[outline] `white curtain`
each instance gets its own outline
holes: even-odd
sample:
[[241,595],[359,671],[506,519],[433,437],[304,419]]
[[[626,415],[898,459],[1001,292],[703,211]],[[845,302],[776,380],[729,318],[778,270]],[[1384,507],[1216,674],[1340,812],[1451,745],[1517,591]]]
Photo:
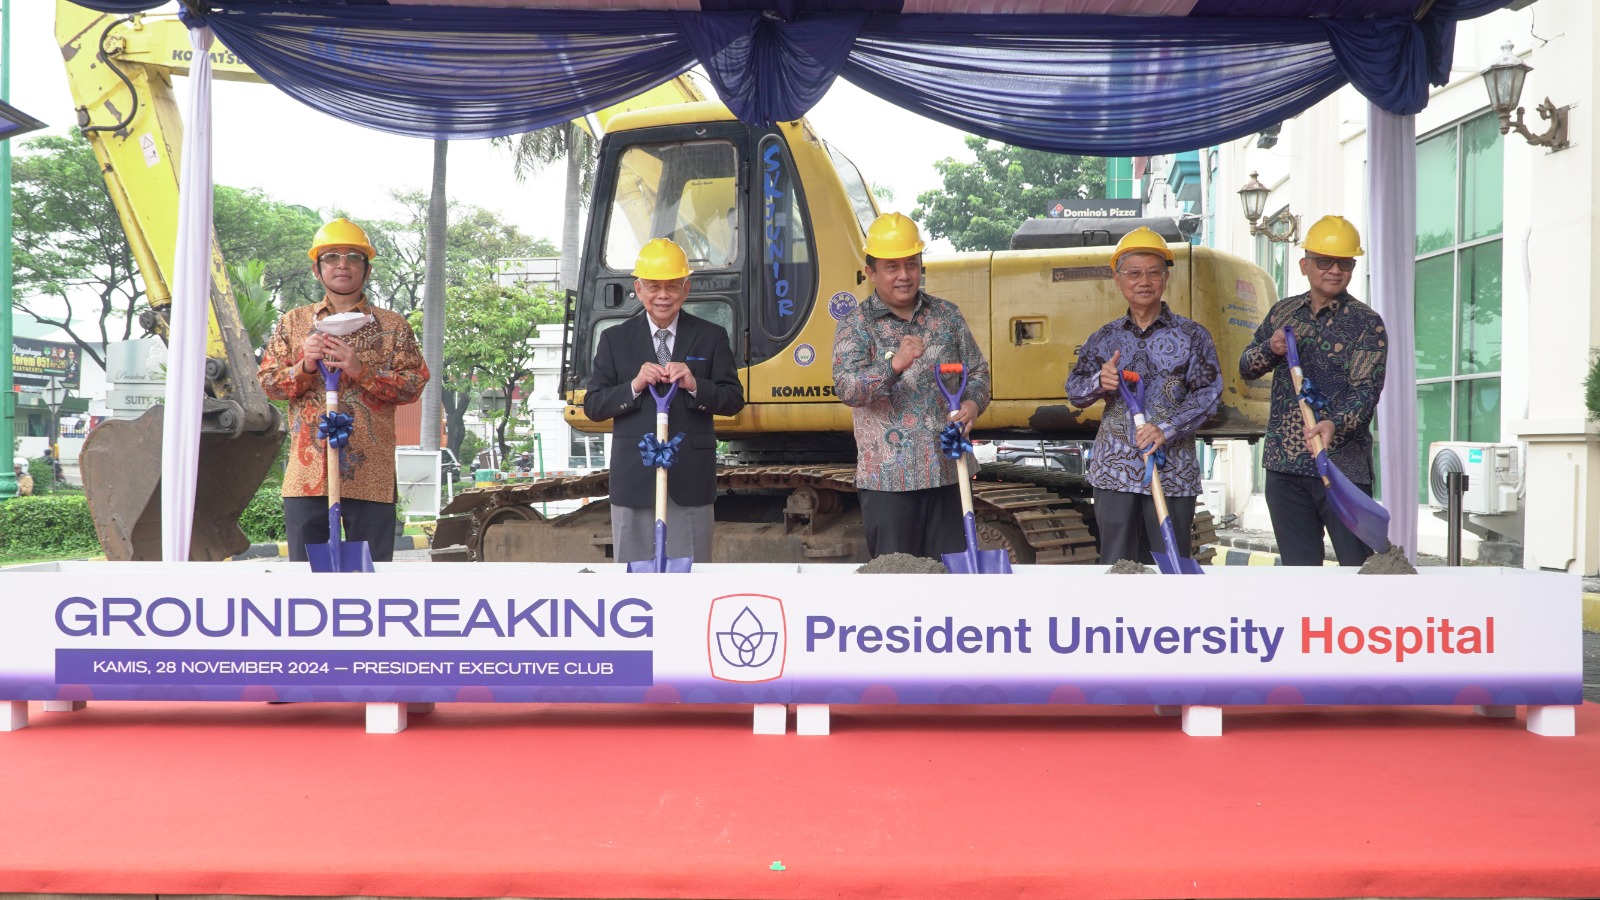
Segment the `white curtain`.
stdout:
[[1414,264],[1416,233],[1416,146],[1414,117],[1393,115],[1369,103],[1368,156],[1368,197],[1369,223],[1367,243],[1373,305],[1383,318],[1388,335],[1387,375],[1378,411],[1381,501],[1391,514],[1390,541],[1404,547],[1411,562],[1416,562],[1419,461],[1414,364]]
[[211,291],[212,176],[211,131],[211,65],[208,53],[215,39],[209,26],[188,30],[194,51],[190,74],[190,97],[181,160],[178,234],[173,275],[162,459],[162,549],[164,561],[189,561],[195,503],[205,379],[207,317]]

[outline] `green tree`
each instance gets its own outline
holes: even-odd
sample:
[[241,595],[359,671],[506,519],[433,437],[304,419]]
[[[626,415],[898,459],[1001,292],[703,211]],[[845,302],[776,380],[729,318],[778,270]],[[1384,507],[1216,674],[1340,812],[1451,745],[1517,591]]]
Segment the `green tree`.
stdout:
[[37,322],[61,328],[97,365],[105,366],[99,347],[110,341],[130,339],[137,309],[146,303],[145,288],[93,151],[80,133],[67,136],[43,136],[26,142],[13,167],[13,307]]
[[[554,255],[557,251],[547,239],[529,237],[513,224],[504,222],[494,213],[478,206],[450,203],[445,244],[446,266],[446,306],[454,304],[457,290],[493,277],[499,259]],[[374,265],[372,293],[386,305],[406,315],[421,310],[426,267],[426,233],[431,193],[425,191],[392,191],[390,195],[405,211],[401,219],[376,222],[367,231],[379,253]],[[464,417],[470,405],[470,393],[445,382],[440,404],[446,419],[447,445],[455,452],[465,432]],[[444,333],[446,369],[449,365],[450,328],[447,320]],[[419,317],[412,324],[421,334],[423,323]]]
[[948,238],[957,251],[1007,249],[1013,233],[1024,220],[1043,216],[1050,201],[1065,198],[1105,196],[1105,162],[1103,158],[1051,153],[991,142],[981,137],[967,136],[964,143],[977,155],[974,163],[947,158],[934,163],[943,178],[943,189],[921,193],[911,217],[923,225],[931,238]]
[[227,263],[227,269],[242,324],[250,339],[252,348],[258,351],[263,347],[282,310],[268,289],[266,275],[267,263],[260,260],[247,260],[239,263]]
[[259,285],[281,310],[321,300],[323,292],[315,277],[307,252],[323,219],[315,210],[275,200],[259,189],[240,189],[218,184],[215,190],[213,218],[218,244],[223,258],[228,264],[256,260],[262,263]]
[[[492,270],[478,269],[463,284],[450,286],[445,313],[443,387],[463,398],[492,387],[501,389],[509,398],[531,373],[536,353],[531,341],[537,336],[539,324],[562,322],[565,310],[561,292],[543,284],[529,288],[520,286],[506,287],[496,282]],[[503,459],[509,448],[507,440],[508,414],[502,412],[496,425],[496,441]],[[452,451],[459,450],[462,431],[451,429],[449,436]],[[421,311],[411,313],[414,328],[419,323]]]
[[[379,253],[373,268],[373,294],[388,306],[404,315],[421,308],[426,264],[425,253],[427,220],[430,196],[426,190],[390,191],[390,198],[404,210],[400,219],[375,222],[367,230]],[[447,287],[460,287],[476,276],[476,272],[493,268],[499,259],[557,255],[557,249],[548,239],[528,237],[515,224],[504,221],[495,213],[477,206],[450,202],[445,246]]]

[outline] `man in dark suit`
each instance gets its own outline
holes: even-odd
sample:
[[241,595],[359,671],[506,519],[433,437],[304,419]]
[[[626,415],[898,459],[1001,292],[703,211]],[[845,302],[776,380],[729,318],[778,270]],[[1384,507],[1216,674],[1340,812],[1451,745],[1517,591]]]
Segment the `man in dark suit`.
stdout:
[[641,248],[634,270],[634,288],[645,312],[606,330],[600,337],[584,401],[585,415],[592,421],[614,419],[610,466],[610,494],[614,560],[623,563],[654,557],[655,470],[643,464],[638,441],[656,432],[656,403],[650,389],[677,383],[678,389],[669,407],[669,437],[684,434],[668,473],[667,555],[709,562],[712,554],[713,506],[716,494],[714,415],[733,415],[743,408],[744,398],[727,333],[721,326],[681,311],[689,291],[689,267],[683,250],[671,240],[656,238]]

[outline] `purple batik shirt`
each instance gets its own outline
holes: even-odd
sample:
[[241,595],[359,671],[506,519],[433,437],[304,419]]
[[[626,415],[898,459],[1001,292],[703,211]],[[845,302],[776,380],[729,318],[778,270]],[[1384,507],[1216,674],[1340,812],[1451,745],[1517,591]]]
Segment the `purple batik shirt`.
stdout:
[[1145,386],[1144,404],[1147,421],[1159,427],[1165,436],[1166,463],[1161,472],[1164,493],[1179,496],[1197,496],[1202,488],[1194,435],[1219,409],[1222,389],[1218,359],[1213,339],[1202,325],[1172,312],[1164,301],[1157,317],[1148,328],[1140,330],[1129,314],[1100,328],[1084,344],[1066,385],[1069,401],[1081,409],[1103,399],[1105,403],[1090,462],[1088,480],[1096,488],[1148,495],[1150,488],[1144,482],[1144,460],[1131,441],[1134,431],[1129,410],[1118,391],[1102,392],[1099,382],[1100,367],[1120,350],[1119,367],[1138,373]]

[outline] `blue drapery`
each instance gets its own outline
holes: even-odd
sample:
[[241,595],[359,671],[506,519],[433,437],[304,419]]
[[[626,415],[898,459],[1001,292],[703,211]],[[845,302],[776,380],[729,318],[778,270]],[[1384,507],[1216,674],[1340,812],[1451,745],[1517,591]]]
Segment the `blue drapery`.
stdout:
[[[1102,155],[1142,155],[1190,149],[1238,138],[1301,112],[1348,82],[1390,113],[1413,114],[1425,106],[1429,84],[1447,79],[1456,22],[1499,8],[1509,0],[1437,0],[1420,21],[1412,21],[1410,3],[1397,6],[1404,14],[1380,18],[1270,18],[1253,14],[1131,17],[1034,14],[909,15],[892,12],[842,12],[826,0],[786,0],[770,12],[749,11],[755,0],[707,0],[701,12],[605,11],[347,4],[333,0],[213,0],[205,20],[228,47],[271,83],[310,105],[362,125],[396,133],[437,138],[480,138],[521,132],[563,122],[637,94],[701,63],[728,108],[745,121],[765,123],[802,117],[840,76],[877,95],[963,130],[1031,148]],[[121,12],[156,5],[155,0],[83,0],[85,6]],[[1315,13],[1319,4],[1303,0],[1301,12]]]

